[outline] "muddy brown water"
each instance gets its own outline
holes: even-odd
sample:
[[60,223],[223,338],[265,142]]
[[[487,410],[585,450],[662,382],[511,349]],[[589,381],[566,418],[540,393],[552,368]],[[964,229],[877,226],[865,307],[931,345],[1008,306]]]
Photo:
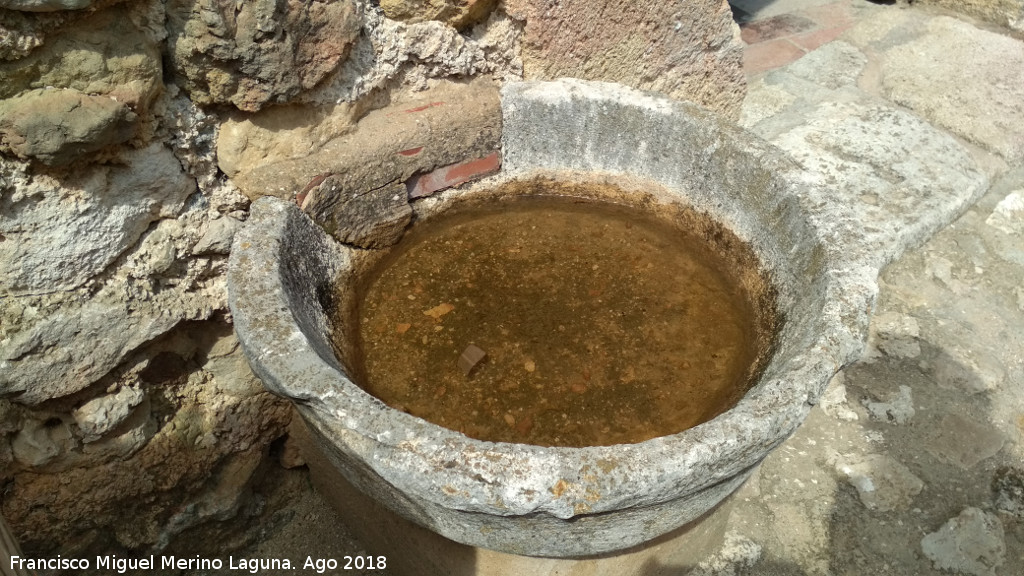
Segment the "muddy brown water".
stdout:
[[[626,206],[558,197],[533,197],[438,216],[412,228],[385,259],[368,272],[357,295],[356,379],[363,388],[391,406],[476,439],[548,446],[587,446],[632,443],[676,433],[706,421],[730,408],[753,383],[770,347],[764,327],[774,321],[756,297],[744,290],[734,270],[738,261],[752,261],[750,255],[723,254],[696,235],[658,218]],[[459,358],[473,345],[487,355],[466,374],[468,362]],[[729,232],[715,229],[715,238]]]

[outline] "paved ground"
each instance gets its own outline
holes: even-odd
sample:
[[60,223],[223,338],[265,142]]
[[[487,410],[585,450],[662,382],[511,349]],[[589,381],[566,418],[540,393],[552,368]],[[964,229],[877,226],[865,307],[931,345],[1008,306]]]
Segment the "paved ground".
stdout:
[[[733,0],[748,48],[745,64],[751,84],[741,123],[782,147],[834,185],[857,191],[862,201],[881,204],[908,186],[926,194],[928,188],[947,185],[950,170],[988,190],[970,210],[924,245],[908,251],[883,272],[872,343],[864,360],[843,370],[797,434],[769,457],[737,496],[725,548],[694,573],[704,575],[897,575],[950,573],[1015,576],[1024,571],[1024,43],[958,17],[897,5],[877,5],[858,0],[828,3],[820,0]],[[337,558],[362,552],[318,496],[306,488],[287,518],[248,556],[296,555]]]

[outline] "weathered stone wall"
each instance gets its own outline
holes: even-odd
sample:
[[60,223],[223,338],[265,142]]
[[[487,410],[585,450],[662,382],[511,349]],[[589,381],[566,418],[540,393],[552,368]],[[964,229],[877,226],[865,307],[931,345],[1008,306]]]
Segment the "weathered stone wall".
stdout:
[[266,480],[278,466],[270,447],[286,433],[291,407],[265,392],[240,353],[227,310],[224,270],[231,243],[254,198],[269,194],[292,199],[345,242],[373,247],[393,241],[409,220],[409,200],[496,170],[501,127],[496,86],[510,80],[568,75],[622,82],[687,98],[735,118],[745,87],[740,70],[738,34],[724,1],[623,3],[619,1],[471,0],[259,0],[238,3],[198,0],[0,0],[0,474],[2,511],[29,553],[158,548],[189,542],[217,549],[241,542],[229,521],[268,515]]

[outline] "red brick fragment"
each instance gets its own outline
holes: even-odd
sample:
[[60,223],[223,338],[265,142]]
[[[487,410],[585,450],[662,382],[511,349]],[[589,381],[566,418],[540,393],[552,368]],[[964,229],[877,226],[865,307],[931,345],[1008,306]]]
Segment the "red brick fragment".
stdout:
[[444,102],[431,102],[431,103],[417,107],[411,108],[403,111],[407,113],[411,113],[420,112],[426,110],[433,107],[444,105]]
[[480,178],[498,171],[501,161],[498,152],[494,152],[484,158],[472,160],[439,168],[431,172],[414,176],[407,181],[408,198],[413,199],[428,196],[438,191],[462,184],[466,182]]
[[418,154],[422,151],[424,147],[420,146],[420,147],[411,148],[406,150],[399,151],[398,154],[404,156],[414,156]]
[[321,173],[313,178],[296,196],[295,201],[300,208],[304,208],[305,200],[309,192],[321,184],[327,177],[331,175],[330,173]]

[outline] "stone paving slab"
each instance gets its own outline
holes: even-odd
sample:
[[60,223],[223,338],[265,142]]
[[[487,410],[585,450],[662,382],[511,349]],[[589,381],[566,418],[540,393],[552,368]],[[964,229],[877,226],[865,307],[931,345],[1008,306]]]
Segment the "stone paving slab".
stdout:
[[752,84],[741,117],[741,124],[785,150],[848,207],[849,234],[879,248],[883,264],[899,254],[913,240],[936,230],[945,223],[939,217],[950,198],[957,198],[955,213],[963,211],[988,188],[987,179],[970,153],[949,134],[883,100],[860,90],[854,83],[867,64],[868,57],[851,45],[837,40],[785,68],[769,73]]
[[[968,23],[948,17],[937,17],[930,20],[918,35],[881,52],[880,56],[882,89],[886,98],[906,107],[930,121],[1014,163],[1024,158],[1024,44],[1019,40],[977,28]],[[897,26],[889,35],[898,35],[902,30]]]
[[790,1],[780,3],[789,6],[792,11],[780,13],[774,3],[768,3],[773,9],[763,9],[751,14],[739,10],[742,15],[738,18],[742,38],[747,47],[744,53],[744,71],[748,76],[755,75],[784,66],[836,39],[854,24],[854,11],[850,0],[820,3],[813,0]]
[[[758,546],[757,561],[725,562],[726,550],[708,561],[704,574],[960,574],[1008,576],[1024,573],[1024,491],[1008,488],[1024,482],[1024,197],[1024,172],[1017,149],[1019,107],[1024,103],[1024,67],[1016,64],[1022,41],[928,11],[850,2],[855,22],[840,38],[783,67],[748,72],[751,84],[740,122],[785,149],[859,200],[900,201],[892,189],[955,186],[969,174],[985,173],[982,196],[954,223],[883,271],[869,354],[840,373],[799,432],[765,460],[757,476],[741,490],[730,524],[733,536]],[[861,131],[838,147],[852,110],[862,126],[891,124],[892,130]],[[907,204],[908,224],[927,207]]]

